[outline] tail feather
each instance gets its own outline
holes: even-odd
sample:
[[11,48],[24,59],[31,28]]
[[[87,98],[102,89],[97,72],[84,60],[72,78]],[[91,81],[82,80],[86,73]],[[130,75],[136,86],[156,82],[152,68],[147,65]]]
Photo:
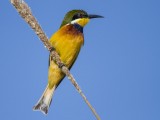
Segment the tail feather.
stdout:
[[55,90],[56,86],[54,86],[51,90],[48,85],[47,86],[44,92],[41,97],[37,103],[33,108],[33,110],[41,111],[42,113],[47,114],[48,112],[48,110],[50,106],[52,99],[53,94]]

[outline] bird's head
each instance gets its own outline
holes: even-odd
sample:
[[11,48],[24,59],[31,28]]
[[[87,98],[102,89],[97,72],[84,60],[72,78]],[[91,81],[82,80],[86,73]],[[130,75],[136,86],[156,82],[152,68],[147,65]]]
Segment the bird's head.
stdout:
[[78,24],[83,27],[91,20],[89,19],[98,18],[103,18],[103,16],[90,14],[87,14],[87,12],[83,10],[72,10],[70,11],[66,14],[62,23],[60,27],[61,27],[67,24],[74,24],[74,23]]

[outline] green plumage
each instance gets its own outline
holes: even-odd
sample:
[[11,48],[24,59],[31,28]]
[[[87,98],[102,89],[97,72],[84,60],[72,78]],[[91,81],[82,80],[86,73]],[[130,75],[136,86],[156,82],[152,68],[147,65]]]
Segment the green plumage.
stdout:
[[73,11],[69,11],[65,16],[60,27],[60,28],[65,25],[69,23],[73,20],[73,16],[76,14],[81,14],[88,15],[86,14],[88,13],[83,10],[71,10]]

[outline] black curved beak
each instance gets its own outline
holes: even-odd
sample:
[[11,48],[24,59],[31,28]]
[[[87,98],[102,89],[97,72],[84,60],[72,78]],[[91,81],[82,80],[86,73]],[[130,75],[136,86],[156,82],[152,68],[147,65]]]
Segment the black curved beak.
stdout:
[[96,18],[105,18],[103,16],[90,14],[87,16],[91,19]]

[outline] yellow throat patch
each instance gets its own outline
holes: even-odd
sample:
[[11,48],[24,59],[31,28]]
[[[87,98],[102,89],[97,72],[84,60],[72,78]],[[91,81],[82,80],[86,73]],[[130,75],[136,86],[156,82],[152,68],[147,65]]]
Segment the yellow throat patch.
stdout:
[[80,18],[78,19],[77,19],[71,22],[72,24],[76,23],[83,27],[91,20],[88,18]]

